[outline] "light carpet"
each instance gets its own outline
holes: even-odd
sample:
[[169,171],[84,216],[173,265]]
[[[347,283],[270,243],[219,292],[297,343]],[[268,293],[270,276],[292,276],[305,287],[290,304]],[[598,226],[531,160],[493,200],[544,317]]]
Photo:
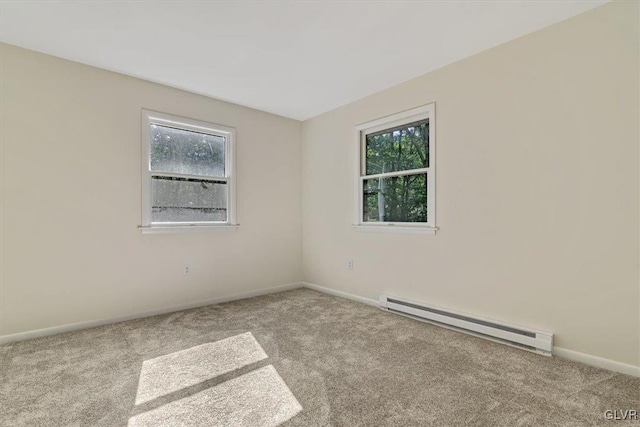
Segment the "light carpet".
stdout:
[[300,426],[535,426],[640,425],[639,421],[605,421],[605,410],[640,409],[640,379],[557,358],[548,358],[381,311],[382,310],[305,289],[301,289],[0,346],[0,425],[5,426]]

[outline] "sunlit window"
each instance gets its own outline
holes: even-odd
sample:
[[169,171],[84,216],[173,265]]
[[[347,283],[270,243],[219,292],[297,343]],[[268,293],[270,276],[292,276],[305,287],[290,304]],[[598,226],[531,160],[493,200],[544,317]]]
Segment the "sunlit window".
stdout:
[[231,128],[144,110],[143,111],[143,226],[202,225],[222,225],[235,223],[234,176],[233,160],[235,131]]
[[381,119],[359,126],[359,170],[357,184],[357,218],[356,225],[422,227],[435,228],[435,206],[434,105],[429,105]]

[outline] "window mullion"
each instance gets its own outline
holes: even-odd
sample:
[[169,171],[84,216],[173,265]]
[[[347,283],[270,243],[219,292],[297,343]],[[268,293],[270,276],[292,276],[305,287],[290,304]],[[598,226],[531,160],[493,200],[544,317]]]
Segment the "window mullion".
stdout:
[[205,181],[212,181],[227,182],[229,178],[225,177],[209,176],[196,175],[173,173],[167,173],[163,172],[151,171],[150,174],[153,177],[166,177],[181,178],[190,180]]
[[369,175],[363,175],[362,178],[368,179],[385,178],[401,176],[412,175],[424,174],[428,172],[430,168],[422,168],[418,169],[414,169],[398,171],[384,173]]

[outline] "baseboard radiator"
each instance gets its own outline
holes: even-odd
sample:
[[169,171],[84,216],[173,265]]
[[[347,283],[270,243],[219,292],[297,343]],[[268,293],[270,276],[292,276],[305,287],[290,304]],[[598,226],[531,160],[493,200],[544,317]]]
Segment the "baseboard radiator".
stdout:
[[382,295],[380,299],[380,309],[441,326],[529,351],[548,356],[552,356],[553,342],[553,333],[532,330],[506,324],[438,307],[408,301],[403,299]]

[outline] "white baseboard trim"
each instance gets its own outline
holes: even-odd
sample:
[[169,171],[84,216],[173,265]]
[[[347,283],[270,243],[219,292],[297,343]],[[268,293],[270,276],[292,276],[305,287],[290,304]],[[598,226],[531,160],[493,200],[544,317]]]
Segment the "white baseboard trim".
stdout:
[[151,310],[139,313],[129,314],[100,319],[67,324],[41,329],[0,336],[0,345],[58,334],[68,332],[96,327],[120,322],[163,314],[205,306],[239,300],[269,294],[276,293],[299,288],[304,285],[300,282],[288,284],[227,296],[181,304],[163,308]]
[[612,360],[567,349],[559,347],[554,347],[553,354],[556,356],[583,363],[592,366],[616,372],[633,376],[640,377],[640,366],[636,366]]
[[[592,366],[616,372],[633,376],[640,377],[640,366],[636,366],[575,351],[559,347],[553,347],[553,355],[586,364]],[[379,302],[375,300],[324,287],[307,282],[302,282],[303,287],[310,289],[373,306],[379,307]]]
[[344,292],[307,282],[302,282],[302,286],[306,288],[314,290],[331,295],[351,300],[375,307],[379,307],[379,301],[359,296]]
[[[298,282],[252,291],[245,293],[186,303],[139,313],[124,315],[57,326],[7,335],[0,336],[0,345],[84,329],[115,323],[195,308],[210,305],[217,304],[249,298],[296,289],[302,287],[372,306],[379,307],[379,301],[306,282]],[[554,347],[553,355],[582,363],[592,366],[632,376],[640,377],[640,367],[559,347]]]

